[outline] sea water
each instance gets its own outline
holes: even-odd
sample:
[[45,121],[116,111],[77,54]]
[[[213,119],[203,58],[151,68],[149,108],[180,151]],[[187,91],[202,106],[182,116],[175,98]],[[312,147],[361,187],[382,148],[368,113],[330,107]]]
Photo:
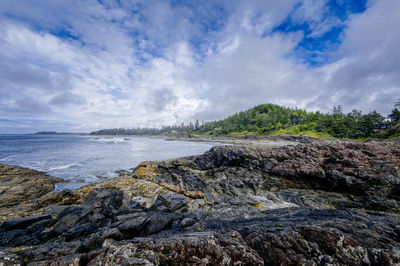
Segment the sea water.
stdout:
[[202,154],[218,143],[177,141],[166,141],[162,139],[128,136],[108,136],[68,135],[0,135],[0,163],[21,166],[41,171],[51,176],[58,177],[70,181],[66,183],[60,183],[56,185],[56,191],[67,189],[75,189],[90,183],[118,176],[116,170],[130,170],[142,161],[151,160],[160,160]]

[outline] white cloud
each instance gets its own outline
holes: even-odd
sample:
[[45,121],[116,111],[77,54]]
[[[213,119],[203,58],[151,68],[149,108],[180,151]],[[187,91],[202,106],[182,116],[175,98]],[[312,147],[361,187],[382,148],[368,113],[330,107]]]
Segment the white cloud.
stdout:
[[297,43],[296,35],[285,36],[281,34],[275,34],[265,38],[249,35],[238,35],[233,38],[233,45],[227,45],[228,49],[224,49],[218,54],[208,59],[202,68],[199,79],[207,82],[208,90],[204,92],[210,100],[212,108],[202,115],[207,116],[213,114],[220,118],[228,114],[249,108],[255,105],[269,102],[301,107],[305,107],[307,103],[313,100],[317,90],[317,81],[312,76],[314,72],[305,66],[297,64],[289,55]]
[[328,65],[322,68],[330,72],[325,84],[325,93],[321,94],[319,101],[328,104],[342,104],[349,109],[353,107],[367,111],[375,109],[383,113],[388,114],[393,106],[394,101],[400,97],[400,53],[398,49],[400,42],[400,33],[394,25],[400,24],[400,2],[387,0],[373,2],[364,13],[358,15],[354,15],[348,23],[347,28],[344,33],[343,41],[338,51],[336,57],[344,58],[339,61]]
[[[296,35],[272,35],[262,39],[258,36],[234,35],[228,36],[219,54],[209,58],[204,66],[202,80],[208,82],[206,86],[209,90],[212,109],[203,115],[210,116],[214,115],[219,118],[258,104],[268,102],[314,110],[331,111],[334,105],[343,105],[346,111],[356,108],[366,112],[376,109],[384,114],[389,114],[395,100],[400,98],[400,53],[398,49],[400,42],[400,32],[393,26],[400,23],[400,3],[392,1],[376,1],[366,12],[350,17],[343,38],[343,42],[337,52],[331,56],[340,60],[320,67],[311,68],[301,64],[294,58],[289,55],[299,40]],[[316,11],[308,10],[305,14],[311,14]],[[324,21],[322,16],[318,20]],[[309,18],[304,15],[304,19]]]
[[[374,109],[387,113],[400,93],[399,54],[400,34],[394,25],[399,24],[400,3],[386,0],[371,2],[364,13],[351,16],[346,25],[341,45],[333,57],[339,60],[320,67],[311,68],[294,57],[293,51],[303,36],[299,34],[273,33],[272,29],[280,24],[300,1],[227,1],[221,1],[218,10],[212,1],[196,6],[171,5],[163,1],[121,1],[121,5],[113,1],[103,4],[89,0],[72,2],[64,1],[43,1],[41,6],[25,1],[1,1],[0,6],[1,15],[0,58],[0,117],[17,121],[24,117],[33,119],[59,121],[55,126],[67,130],[85,131],[110,127],[156,126],[197,119],[217,119],[258,104],[270,102],[277,104],[329,111],[335,105],[341,104],[348,110],[354,107],[367,111]],[[326,1],[303,1],[293,16],[299,21],[308,21],[313,29],[310,37],[320,36],[339,23],[337,19],[325,16]]]

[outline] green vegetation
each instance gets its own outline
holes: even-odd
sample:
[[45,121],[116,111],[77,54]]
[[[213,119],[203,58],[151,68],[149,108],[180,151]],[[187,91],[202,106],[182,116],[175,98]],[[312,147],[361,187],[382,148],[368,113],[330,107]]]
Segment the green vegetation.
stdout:
[[272,104],[267,104],[259,105],[248,110],[237,113],[223,120],[202,123],[202,125],[197,121],[188,125],[174,126],[165,126],[160,129],[152,128],[120,129],[108,129],[92,132],[91,135],[158,135],[168,133],[177,133],[200,134],[218,136],[251,134],[260,135],[271,135],[288,134],[303,135],[320,138],[335,138],[364,139],[373,137],[388,138],[400,135],[400,129],[399,125],[400,119],[400,100],[395,103],[394,108],[389,116],[390,120],[385,119],[382,115],[375,111],[365,114],[358,110],[354,110],[349,113],[345,114],[341,106],[334,107],[332,113],[310,112],[296,108],[294,109]]
[[378,113],[374,111],[364,115],[360,111],[354,110],[347,114],[343,113],[342,106],[334,107],[333,113],[324,114],[320,112],[309,112],[299,109],[293,109],[271,104],[265,104],[257,106],[246,111],[235,114],[223,120],[205,123],[205,125],[199,127],[199,129],[194,131],[201,134],[218,135],[223,135],[232,134],[238,132],[244,132],[253,133],[259,135],[273,135],[285,133],[288,134],[299,134],[317,137],[322,137],[349,138],[353,139],[373,137],[376,133],[376,128],[380,127],[386,123],[389,127],[391,123]]
[[391,113],[390,115],[389,113],[388,119],[389,117],[394,124],[398,124],[400,121],[400,110],[397,108],[400,108],[400,99],[395,103],[394,108]]

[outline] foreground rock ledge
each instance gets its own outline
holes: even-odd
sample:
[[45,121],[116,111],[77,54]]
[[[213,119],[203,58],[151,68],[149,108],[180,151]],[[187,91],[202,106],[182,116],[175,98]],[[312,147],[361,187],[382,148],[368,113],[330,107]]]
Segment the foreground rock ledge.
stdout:
[[63,265],[340,265],[392,265],[400,263],[400,150],[397,145],[369,144],[331,141],[272,148],[225,146],[214,147],[203,155],[156,162],[143,162],[132,172],[122,172],[119,178],[88,186],[74,192],[48,193],[38,198],[34,208],[44,210],[39,214],[21,219],[4,221],[0,227],[0,264]]
[[38,208],[36,201],[43,196],[53,191],[56,183],[64,182],[59,178],[50,177],[41,172],[25,168],[15,166],[0,164],[0,222],[6,220],[19,218],[34,214],[38,214],[42,212],[42,209]]

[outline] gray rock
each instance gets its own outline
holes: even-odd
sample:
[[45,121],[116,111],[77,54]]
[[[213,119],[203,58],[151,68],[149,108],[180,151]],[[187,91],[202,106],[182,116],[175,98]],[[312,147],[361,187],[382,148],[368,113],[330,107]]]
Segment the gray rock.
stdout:
[[89,251],[97,249],[102,247],[103,241],[103,239],[99,232],[95,234],[91,235],[89,238],[83,241],[77,250],[77,252],[81,253],[85,253]]
[[206,192],[204,193],[207,204],[214,204],[216,202],[216,198],[210,193]]
[[184,174],[182,177],[182,181],[184,185],[185,190],[194,191],[203,191],[206,189],[206,185],[204,181],[200,178],[195,175],[188,175]]
[[103,232],[103,236],[102,234],[103,239],[108,239],[108,238],[116,240],[120,240],[123,239],[123,235],[119,229],[117,228],[108,228]]
[[65,209],[58,215],[57,220],[51,231],[51,236],[57,236],[75,226],[81,219],[85,218],[85,214],[87,214],[88,209],[80,206],[73,206]]
[[51,205],[44,208],[44,214],[48,214],[52,216],[53,219],[56,219],[60,214],[61,213],[66,209],[70,207],[71,206],[65,205]]
[[161,213],[153,212],[155,213],[150,213],[148,216],[149,221],[145,229],[145,234],[147,235],[151,235],[170,228],[172,224],[173,219],[173,215],[166,213]]
[[126,238],[132,238],[143,234],[145,228],[149,222],[149,219],[145,216],[140,214],[118,225],[117,226],[117,227]]
[[196,219],[187,217],[187,218],[182,219],[180,223],[180,227],[184,228],[192,225],[198,222],[197,221]]
[[175,212],[175,211],[184,209],[185,206],[186,208],[187,203],[187,199],[184,195],[180,194],[173,194],[165,193],[163,194],[159,194],[156,199],[154,203],[150,208],[150,210],[154,211],[171,212]]
[[63,238],[64,237],[66,241],[70,241],[74,239],[78,238],[81,236],[83,236],[96,232],[98,228],[97,227],[95,224],[89,223],[88,224],[78,225],[75,226],[71,228],[63,234]]
[[14,240],[20,237],[25,237],[27,236],[27,232],[24,230],[19,230],[20,229],[16,230],[8,231],[4,232],[0,232],[0,246],[7,246],[5,245],[11,246],[15,246]]
[[[41,220],[22,228],[26,230],[0,229],[0,252],[6,256],[15,252],[20,264],[28,257],[33,265],[42,265],[56,262],[95,265],[119,265],[124,264],[173,265],[394,265],[400,263],[400,170],[400,148],[384,145],[347,142],[314,142],[310,144],[266,149],[254,147],[222,146],[213,148],[203,155],[158,162],[143,162],[140,167],[150,167],[152,175],[158,173],[151,180],[164,188],[182,192],[159,194],[149,210],[134,202],[122,203],[122,192],[110,190],[93,190],[84,201],[83,205],[49,209],[56,223],[49,219]],[[10,260],[16,262],[16,256],[10,256]],[[140,178],[147,179],[144,173]]]
[[52,219],[48,219],[46,220],[42,220],[31,225],[26,228],[26,231],[29,233],[41,232],[45,230],[45,229],[50,227],[57,221]]
[[19,229],[23,229],[27,227],[32,224],[33,224],[42,220],[46,220],[51,219],[51,216],[47,214],[41,214],[43,215],[38,215],[25,218],[18,219],[6,221],[4,222],[0,225],[0,229],[7,230]]
[[83,199],[83,205],[88,207],[104,215],[112,215],[121,207],[124,196],[122,191],[116,190],[111,190],[100,188],[95,188]]

